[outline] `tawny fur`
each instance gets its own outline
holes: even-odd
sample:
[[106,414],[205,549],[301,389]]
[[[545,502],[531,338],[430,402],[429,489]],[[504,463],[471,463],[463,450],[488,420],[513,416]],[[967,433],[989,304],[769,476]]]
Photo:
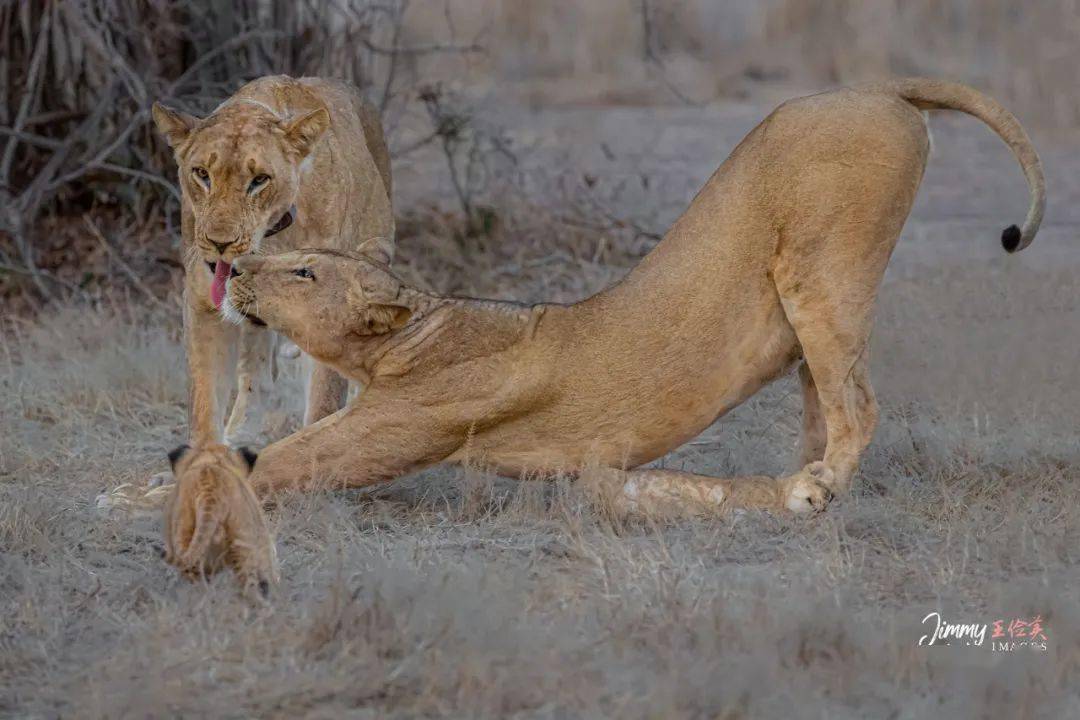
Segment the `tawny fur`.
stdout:
[[[839,90],[791,101],[778,108],[740,143],[654,250],[620,283],[578,304],[532,306],[439,297],[405,286],[379,262],[332,252],[304,251],[241,260],[226,297],[235,315],[256,318],[288,336],[313,357],[369,387],[351,406],[265,449],[251,480],[257,491],[361,485],[388,480],[437,462],[472,462],[512,476],[580,472],[596,466],[601,477],[621,487],[624,504],[633,509],[675,499],[695,506],[821,508],[831,493],[846,491],[878,419],[868,372],[867,348],[878,287],[921,180],[929,147],[921,108],[952,108],[978,116],[999,133],[1021,161],[1032,190],[1032,208],[1013,250],[1032,241],[1043,209],[1043,178],[1036,153],[1014,117],[991,100],[961,85],[927,80],[909,80]],[[772,380],[798,364],[805,409],[798,472],[788,477],[718,479],[661,470],[625,470],[658,458],[688,440]]]
[[[249,82],[209,116],[201,120],[155,103],[153,114],[157,126],[174,150],[182,196],[182,229],[185,267],[184,324],[190,379],[189,429],[194,443],[218,442],[223,431],[216,395],[230,343],[239,334],[238,393],[225,432],[226,439],[236,443],[258,419],[247,416],[253,397],[269,383],[269,334],[252,326],[239,331],[223,325],[210,297],[211,265],[220,259],[228,263],[245,254],[277,253],[300,247],[358,248],[357,239],[381,237],[380,245],[362,248],[388,262],[392,258],[394,229],[389,158],[377,112],[362,100],[355,88],[334,80],[272,76]],[[345,398],[346,382],[323,366],[315,366],[310,381],[305,420],[310,423],[340,408]],[[296,210],[292,225],[270,237],[263,237],[294,206]],[[261,174],[271,179],[255,193],[249,192],[251,181]],[[207,172],[205,183],[196,173]]]
[[190,578],[209,576],[229,566],[243,587],[258,589],[264,596],[279,579],[275,543],[261,506],[249,483],[250,464],[239,451],[220,445],[213,445],[198,449],[185,449],[174,461],[175,482],[164,506],[165,559]]

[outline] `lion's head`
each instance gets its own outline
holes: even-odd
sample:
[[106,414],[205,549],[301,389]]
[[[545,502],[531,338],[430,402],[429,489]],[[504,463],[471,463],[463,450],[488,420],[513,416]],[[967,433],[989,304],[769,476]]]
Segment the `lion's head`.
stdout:
[[222,482],[233,480],[244,482],[251,472],[258,454],[246,447],[234,448],[223,445],[216,444],[194,449],[185,444],[180,446],[169,452],[168,458],[178,485],[190,482],[197,482],[197,478],[203,475],[210,475]]
[[263,238],[281,230],[291,224],[299,191],[303,163],[331,123],[328,110],[321,108],[296,118],[283,119],[262,103],[239,101],[225,105],[203,120],[157,103],[152,107],[155,124],[173,149],[179,172],[180,186],[193,214],[193,240],[204,261],[214,266],[215,278],[211,292],[213,303],[219,307],[234,259],[257,250]]
[[247,256],[239,259],[236,265],[237,274],[228,282],[227,294],[222,308],[226,318],[238,323],[247,320],[256,324],[264,324],[285,334],[312,357],[332,365],[340,357],[346,340],[351,337],[380,335],[403,327],[411,317],[412,310],[406,298],[413,293],[385,265],[364,255],[345,254],[339,251],[321,249],[294,251],[272,256]]

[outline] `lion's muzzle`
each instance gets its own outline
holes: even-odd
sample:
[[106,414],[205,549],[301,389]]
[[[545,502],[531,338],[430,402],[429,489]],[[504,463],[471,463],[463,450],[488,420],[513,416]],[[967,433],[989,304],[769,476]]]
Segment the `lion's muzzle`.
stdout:
[[225,319],[239,325],[245,319],[258,326],[263,326],[267,324],[253,312],[256,305],[256,297],[248,276],[241,273],[232,276],[227,282],[225,298],[221,306],[221,311]]

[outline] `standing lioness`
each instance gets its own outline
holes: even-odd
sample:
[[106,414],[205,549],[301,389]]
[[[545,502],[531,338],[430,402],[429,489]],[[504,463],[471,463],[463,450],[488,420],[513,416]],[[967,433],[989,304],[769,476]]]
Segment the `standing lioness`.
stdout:
[[[227,287],[226,314],[279,329],[317,359],[369,386],[351,406],[265,449],[250,479],[256,490],[371,484],[435,463],[472,461],[510,475],[579,472],[594,464],[621,485],[623,497],[632,507],[655,498],[735,505],[807,509],[824,504],[829,492],[846,491],[879,416],[869,378],[867,349],[878,287],[923,175],[929,144],[921,109],[956,109],[979,117],[1000,135],[1019,159],[1030,186],[1032,203],[1023,228],[1009,227],[1001,239],[1011,252],[1031,243],[1044,209],[1044,181],[1036,152],[1014,117],[990,99],[960,84],[913,79],[838,90],[785,103],[748,135],[712,177],[655,249],[620,283],[578,304],[533,306],[432,296],[400,283],[381,262],[327,251],[297,251],[274,257],[242,258]],[[805,399],[799,472],[789,477],[724,480],[662,470],[624,470],[651,461],[692,438],[719,417],[796,364]]]
[[[190,434],[199,446],[218,441],[221,431],[217,392],[233,330],[222,325],[218,311],[235,259],[246,255],[276,253],[300,247],[358,249],[357,240],[377,236],[384,239],[363,249],[386,262],[392,259],[394,230],[389,159],[377,113],[348,85],[334,80],[272,76],[248,83],[206,118],[199,119],[156,103],[153,109],[155,123],[174,151],[182,196],[183,261],[185,266],[184,327],[190,379]],[[271,336],[258,328],[246,327],[240,333],[237,393],[224,437],[232,446],[259,438],[262,418],[253,409],[269,389]],[[346,382],[326,367],[314,366],[308,386],[305,421],[311,423],[340,408],[345,398]]]

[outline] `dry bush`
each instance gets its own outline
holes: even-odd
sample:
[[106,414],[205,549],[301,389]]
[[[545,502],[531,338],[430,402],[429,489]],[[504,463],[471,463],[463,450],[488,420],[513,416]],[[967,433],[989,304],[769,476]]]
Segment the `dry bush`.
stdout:
[[[155,262],[176,267],[178,191],[173,183],[172,157],[149,123],[151,102],[159,99],[200,115],[210,111],[245,81],[267,74],[323,75],[346,79],[368,93],[391,122],[405,113],[416,84],[418,58],[478,51],[476,42],[409,45],[402,36],[407,0],[314,0],[270,4],[254,1],[212,4],[89,0],[62,2],[33,1],[0,5],[0,37],[5,48],[0,78],[0,269],[30,279],[40,300],[68,294],[91,295],[106,273],[91,271],[104,260],[149,280],[136,288],[142,292],[158,283],[151,273]],[[87,230],[77,216],[88,214],[106,223],[111,241],[103,237],[87,242]]]
[[[1033,4],[1010,0],[926,2],[824,0],[719,3],[608,0],[555,7],[523,0],[421,3],[404,0],[319,0],[215,3],[82,0],[31,0],[0,5],[0,283],[0,296],[30,290],[33,299],[71,295],[92,301],[114,286],[128,288],[152,304],[176,280],[177,196],[169,153],[148,125],[149,104],[158,97],[193,112],[207,112],[246,80],[273,72],[341,77],[360,86],[383,110],[399,169],[411,154],[432,146],[442,151],[413,166],[440,179],[436,202],[417,205],[407,188],[399,205],[408,226],[443,226],[467,241],[452,250],[468,255],[519,236],[498,231],[544,214],[586,244],[608,231],[639,238],[639,251],[665,226],[597,205],[589,183],[559,188],[557,178],[541,178],[515,170],[528,148],[507,144],[502,126],[488,120],[489,96],[542,103],[701,103],[732,95],[752,96],[772,85],[814,87],[896,74],[940,74],[968,81],[997,94],[1027,122],[1073,127],[1079,104],[1068,74],[1080,27],[1075,2]],[[609,246],[590,250],[601,261]]]

